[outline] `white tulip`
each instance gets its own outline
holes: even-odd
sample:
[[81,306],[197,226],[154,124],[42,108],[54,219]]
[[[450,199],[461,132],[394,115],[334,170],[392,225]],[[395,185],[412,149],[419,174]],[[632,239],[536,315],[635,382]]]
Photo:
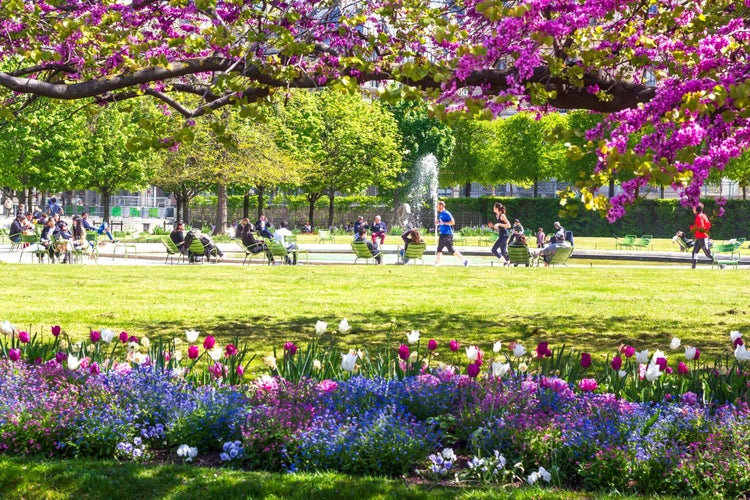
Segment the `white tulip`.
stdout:
[[649,364],[645,374],[646,379],[650,382],[652,382],[661,376],[662,372],[657,364],[653,363],[654,364]]
[[673,337],[670,344],[670,349],[675,350],[679,348],[681,344],[681,340],[679,338],[675,337]]
[[216,362],[222,359],[224,352],[222,348],[217,346],[212,349],[208,351],[208,354],[211,359]]
[[736,341],[737,339],[742,337],[742,334],[738,331],[735,330],[730,332],[730,338],[733,344]]
[[350,372],[354,371],[358,357],[356,353],[353,350],[346,354],[342,354],[342,362],[341,366],[344,371]]
[[141,340],[141,344],[144,348],[148,349],[149,348],[151,344],[150,340],[146,337],[144,336]]
[[525,355],[526,354],[526,350],[523,345],[517,343],[513,349],[513,355],[516,357],[521,357]]
[[312,366],[315,371],[319,370],[322,368],[322,364],[319,360],[315,359],[313,362]]
[[685,356],[686,360],[691,361],[695,359],[696,351],[696,347],[686,346],[685,349]]
[[193,343],[197,340],[199,336],[199,332],[195,330],[186,330],[186,332],[185,332],[188,343]]
[[410,334],[406,334],[408,344],[412,345],[418,343],[420,339],[420,331],[418,330],[412,330]]
[[77,370],[80,365],[80,361],[78,357],[72,355],[68,355],[67,359],[67,363],[68,369],[73,371]]
[[13,325],[7,320],[6,320],[1,323],[0,324],[0,332],[1,332],[5,335],[12,335],[15,329]]
[[345,334],[349,332],[351,329],[351,327],[348,322],[346,318],[345,318],[341,320],[339,324],[338,329],[341,334]]
[[508,372],[510,368],[510,363],[503,363],[499,361],[493,361],[492,364],[492,370],[493,376],[500,378],[504,376]]
[[648,349],[644,350],[639,352],[636,352],[635,357],[637,363],[640,364],[647,364],[650,358],[650,354]]
[[468,360],[470,361],[474,361],[478,358],[479,352],[478,348],[475,346],[470,346],[466,348],[466,355]]
[[317,335],[321,335],[326,331],[328,324],[325,322],[319,320],[319,321],[316,322],[315,327],[315,332]]
[[115,333],[112,329],[105,328],[100,331],[101,336],[101,340],[106,343],[111,343],[115,335]]
[[625,370],[619,370],[618,372],[618,376],[621,378],[623,378],[627,376],[627,371]]
[[750,352],[748,352],[745,345],[744,344],[742,345],[738,345],[735,350],[734,353],[735,357],[738,361],[742,362],[750,360]]
[[493,345],[493,351],[494,353],[498,353],[501,351],[502,343],[501,341],[496,341]]

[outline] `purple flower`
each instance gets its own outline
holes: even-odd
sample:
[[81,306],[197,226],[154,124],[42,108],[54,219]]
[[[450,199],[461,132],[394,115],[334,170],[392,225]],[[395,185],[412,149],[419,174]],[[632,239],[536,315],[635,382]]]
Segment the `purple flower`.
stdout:
[[467,367],[467,375],[471,378],[476,378],[480,372],[480,365],[477,363],[470,363]]
[[450,341],[449,346],[450,350],[454,352],[458,351],[458,350],[460,346],[459,342],[456,340],[454,339]]
[[19,331],[18,336],[20,342],[23,343],[29,343],[30,339],[28,332],[24,331]]
[[232,344],[228,344],[225,348],[225,355],[226,357],[230,357],[236,355],[238,351],[236,347]]
[[123,331],[119,334],[119,338],[120,342],[124,344],[128,342],[128,340],[129,336],[127,332]]
[[434,339],[430,339],[427,346],[429,351],[433,351],[437,349],[437,341]]
[[580,366],[584,368],[586,368],[590,367],[592,363],[592,359],[590,354],[583,352],[585,353],[581,353]]
[[100,374],[100,368],[98,364],[99,363],[93,362],[89,367],[89,371],[91,375],[96,375]]
[[620,356],[616,356],[612,359],[611,364],[611,366],[613,370],[619,370],[622,366],[623,361],[621,357]]
[[733,347],[736,348],[739,346],[745,345],[744,344],[742,337],[737,337],[734,342]]
[[63,352],[64,351],[59,351],[55,356],[55,361],[60,364],[64,363],[67,359],[67,353]]
[[288,341],[290,342],[286,342],[283,346],[284,350],[286,351],[292,356],[296,354],[298,348],[294,342]]
[[632,357],[635,353],[635,347],[631,346],[625,346],[623,350],[623,354],[624,354],[626,358],[628,358]]
[[199,354],[199,348],[194,345],[190,345],[188,349],[188,355],[189,359],[197,359]]
[[204,349],[208,350],[212,349],[215,345],[215,337],[210,335],[205,338],[203,345]]
[[244,375],[244,368],[240,365],[239,364],[236,368],[236,374],[241,377]]
[[58,337],[59,336],[61,332],[61,327],[58,325],[56,325],[51,327],[51,332],[54,337]]
[[19,360],[21,356],[21,352],[20,349],[14,348],[15,349],[10,349],[8,352],[8,356],[10,360],[15,362]]
[[101,335],[100,331],[94,330],[93,329],[90,333],[90,339],[92,343],[96,343],[101,340]]
[[700,351],[697,347],[695,350],[695,355],[693,359],[694,360],[698,360],[700,356]]
[[409,359],[410,353],[409,347],[406,345],[402,344],[399,348],[398,355],[401,360],[406,361]]

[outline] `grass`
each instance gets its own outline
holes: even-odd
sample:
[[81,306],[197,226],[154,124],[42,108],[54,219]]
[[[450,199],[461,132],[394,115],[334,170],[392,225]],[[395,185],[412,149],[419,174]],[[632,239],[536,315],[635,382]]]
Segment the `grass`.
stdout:
[[505,490],[489,486],[477,488],[455,488],[430,485],[411,485],[401,479],[390,479],[371,477],[354,477],[332,473],[300,474],[290,475],[241,471],[184,465],[161,465],[126,463],[103,460],[72,459],[68,460],[47,460],[39,458],[17,458],[1,457],[0,462],[0,488],[3,498],[16,498],[53,500],[75,498],[82,500],[115,499],[170,499],[189,500],[277,498],[313,500],[327,500],[339,498],[358,499],[396,498],[401,499],[487,499],[512,497],[518,499],[591,498],[591,494],[567,490],[529,488]]
[[346,335],[334,335],[334,345],[341,349],[368,347],[371,351],[386,342],[391,328],[397,343],[412,329],[419,329],[424,336],[444,343],[453,338],[488,349],[494,340],[519,341],[532,349],[541,339],[606,356],[624,342],[640,348],[666,348],[673,335],[701,349],[704,355],[715,356],[728,352],[730,330],[748,331],[749,320],[744,292],[750,284],[750,274],[744,270],[711,271],[682,268],[577,267],[563,268],[531,268],[399,266],[306,266],[302,267],[232,266],[111,266],[87,267],[15,265],[2,265],[3,277],[0,317],[30,331],[47,333],[50,325],[59,324],[74,338],[83,338],[90,329],[109,328],[151,338],[181,335],[189,328],[227,340],[237,337],[250,343],[256,352],[266,355],[286,341],[304,342],[311,337],[316,320],[327,321],[333,331],[339,320],[346,317],[354,329]]

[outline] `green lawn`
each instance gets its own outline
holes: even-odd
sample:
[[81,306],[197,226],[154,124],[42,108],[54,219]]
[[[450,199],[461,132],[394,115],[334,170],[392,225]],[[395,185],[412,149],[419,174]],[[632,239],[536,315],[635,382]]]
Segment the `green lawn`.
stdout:
[[47,334],[50,325],[59,324],[74,338],[82,338],[91,329],[109,328],[151,338],[183,334],[189,327],[228,340],[237,336],[265,355],[286,341],[304,342],[312,333],[316,320],[327,321],[332,329],[345,317],[353,327],[350,333],[334,338],[338,348],[382,346],[391,327],[397,338],[415,328],[426,337],[445,342],[453,338],[488,349],[494,340],[521,341],[530,349],[543,339],[554,345],[565,343],[577,349],[606,355],[623,342],[642,348],[666,348],[672,336],[679,336],[684,343],[699,347],[707,356],[727,352],[729,330],[748,332],[747,291],[750,284],[748,269],[717,271],[704,269],[604,267],[536,268],[397,266],[373,266],[357,265],[285,267],[212,265],[194,266],[59,266],[3,265],[2,300],[0,304],[0,320],[8,319],[18,327]]

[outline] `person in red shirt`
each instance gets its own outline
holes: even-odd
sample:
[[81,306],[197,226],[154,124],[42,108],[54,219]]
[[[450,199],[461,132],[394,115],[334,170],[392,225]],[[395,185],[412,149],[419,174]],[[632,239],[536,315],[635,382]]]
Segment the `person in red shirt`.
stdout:
[[711,227],[711,224],[708,218],[703,211],[703,206],[699,205],[693,208],[693,212],[696,215],[694,224],[690,226],[691,231],[693,231],[695,236],[694,244],[692,254],[692,268],[696,269],[696,259],[698,252],[702,249],[704,253],[709,259],[713,259],[707,244],[707,240],[709,236],[709,231]]

